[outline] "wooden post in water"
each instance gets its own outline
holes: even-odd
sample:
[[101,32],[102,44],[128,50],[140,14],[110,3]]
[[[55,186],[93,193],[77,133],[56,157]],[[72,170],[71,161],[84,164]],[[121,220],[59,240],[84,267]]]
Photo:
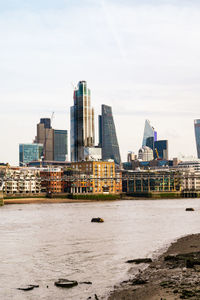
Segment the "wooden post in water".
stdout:
[[0,190],[0,206],[4,205],[3,195],[3,191]]
[[0,180],[0,206],[4,205],[3,194],[3,188],[4,184],[3,180]]

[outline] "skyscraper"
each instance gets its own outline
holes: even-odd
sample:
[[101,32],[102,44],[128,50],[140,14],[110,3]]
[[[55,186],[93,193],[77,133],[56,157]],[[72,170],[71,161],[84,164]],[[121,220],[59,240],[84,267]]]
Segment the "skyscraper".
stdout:
[[196,141],[197,153],[198,158],[200,159],[200,119],[196,119],[195,121],[194,119],[195,136]]
[[153,151],[154,149],[154,141],[157,141],[157,133],[154,128],[155,127],[152,127],[149,120],[147,120],[146,119],[145,124],[143,139],[142,146],[146,146],[150,147]]
[[84,160],[84,147],[93,147],[95,138],[94,137],[94,111],[92,107],[91,109],[90,91],[87,87],[86,81],[80,81],[77,88],[74,92],[74,104],[71,108],[71,136],[71,161],[80,161]]
[[112,160],[114,160],[116,164],[120,164],[121,161],[119,147],[116,132],[115,126],[112,113],[112,109],[111,107],[106,105],[102,105],[102,113],[100,117],[99,115],[99,147],[102,147],[102,160],[114,159]]
[[43,154],[43,146],[42,144],[38,144],[34,143],[36,144],[19,144],[19,165],[22,166],[23,166],[28,163],[34,161],[38,161],[41,157]]
[[158,140],[160,141],[155,141],[154,143],[154,147],[155,151],[154,155],[155,159],[156,157],[164,160],[168,160],[168,140]]
[[51,162],[54,158],[54,131],[51,126],[51,120],[48,118],[44,118],[40,119],[40,124],[37,124],[37,133],[36,140],[35,138],[36,143],[43,144],[44,148],[44,156],[45,160],[50,160]]
[[66,161],[67,156],[68,152],[68,145],[67,141],[68,139],[68,135],[67,130],[56,130],[55,128],[54,133],[54,161]]

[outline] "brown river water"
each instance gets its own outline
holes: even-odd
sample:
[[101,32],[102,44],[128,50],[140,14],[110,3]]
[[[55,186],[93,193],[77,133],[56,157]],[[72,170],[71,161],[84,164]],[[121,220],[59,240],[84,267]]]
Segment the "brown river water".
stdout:
[[[175,239],[187,234],[200,232],[200,199],[185,199],[183,200],[163,200],[129,201],[78,203],[46,204],[7,205],[0,208],[0,300],[36,300],[40,299],[57,300],[63,299],[70,300],[94,299],[94,293],[101,299],[105,299],[114,286],[130,276],[130,266],[124,262],[129,259],[145,257],[154,257]],[[66,278],[80,281],[91,281],[92,285],[81,284],[70,289],[64,289],[54,286],[54,281],[59,278]],[[38,284],[39,288],[29,291],[21,291],[16,289],[29,284]],[[92,217],[104,217],[105,223],[90,223]],[[195,212],[186,212],[185,207],[195,207]]]

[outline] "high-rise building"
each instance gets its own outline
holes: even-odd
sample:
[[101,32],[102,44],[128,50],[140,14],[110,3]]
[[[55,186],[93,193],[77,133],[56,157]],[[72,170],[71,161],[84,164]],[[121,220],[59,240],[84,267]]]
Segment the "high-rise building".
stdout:
[[112,109],[111,107],[106,105],[102,105],[102,113],[100,117],[99,115],[99,147],[102,147],[102,160],[114,159],[112,160],[114,160],[116,164],[120,164],[121,160],[118,142],[116,132],[115,126],[112,113]]
[[35,141],[36,143],[43,144],[44,148],[43,154],[44,156],[44,160],[50,160],[50,161],[54,160],[54,131],[51,126],[51,120],[48,118],[44,118],[40,119],[40,124],[37,124],[37,135]]
[[156,159],[156,157],[164,160],[168,160],[168,140],[158,140],[160,141],[155,141],[154,144],[154,156]]
[[54,161],[65,161],[67,160],[68,148],[68,142],[67,144],[68,139],[68,135],[67,130],[54,130]]
[[157,141],[157,133],[154,128],[155,127],[152,127],[149,120],[147,120],[146,119],[145,124],[143,139],[142,146],[146,146],[150,147],[153,151],[154,150],[153,145],[154,147],[154,141]]
[[41,157],[43,154],[43,146],[44,145],[35,143],[36,144],[19,144],[19,165],[22,166],[23,166],[29,163],[30,162],[34,161],[38,161]]
[[197,153],[198,158],[200,158],[200,119],[196,119],[195,121],[194,119],[195,136],[196,141]]
[[90,91],[87,87],[86,81],[80,81],[77,87],[74,92],[74,104],[71,108],[71,133],[70,131],[71,139],[71,161],[75,162],[84,160],[84,147],[93,147],[95,138],[94,127],[94,111],[91,106]]

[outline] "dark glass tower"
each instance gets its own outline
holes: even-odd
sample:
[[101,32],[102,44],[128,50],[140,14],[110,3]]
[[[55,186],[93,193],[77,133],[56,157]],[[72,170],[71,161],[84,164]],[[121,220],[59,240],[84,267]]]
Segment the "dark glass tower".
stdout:
[[77,88],[74,92],[74,106],[71,107],[71,161],[80,161],[84,160],[84,147],[94,147],[94,111],[91,107],[90,96],[90,91],[87,87],[86,81],[80,81]]
[[66,157],[68,152],[67,150],[68,150],[67,138],[68,138],[67,130],[54,130],[54,160],[57,161],[66,161]]
[[[165,160],[168,160],[168,140],[158,140],[160,141],[156,141],[154,142],[154,146],[155,152],[154,150],[154,157],[156,158],[158,153],[158,158]],[[155,153],[156,150],[157,153]]]
[[114,160],[116,164],[120,164],[121,161],[119,147],[117,139],[116,131],[112,113],[112,109],[111,107],[106,105],[102,105],[102,113],[100,117],[99,115],[99,147],[102,147],[102,160],[103,160],[113,159]]
[[200,159],[200,119],[196,119],[195,121],[194,119],[195,136],[196,141],[197,153],[198,158]]

